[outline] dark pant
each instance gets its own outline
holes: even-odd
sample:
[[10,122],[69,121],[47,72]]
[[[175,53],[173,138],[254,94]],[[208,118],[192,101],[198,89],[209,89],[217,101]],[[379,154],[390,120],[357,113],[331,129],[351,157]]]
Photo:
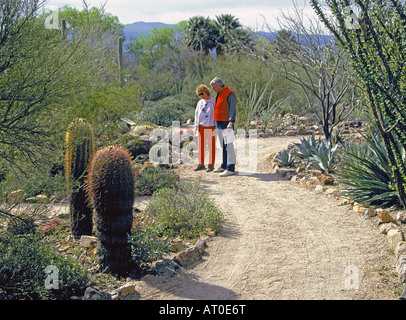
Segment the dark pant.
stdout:
[[234,172],[235,170],[236,157],[235,154],[234,144],[233,142],[225,144],[224,141],[223,132],[227,127],[229,122],[227,121],[216,121],[216,124],[217,132],[221,146],[222,150],[222,162],[221,167],[229,171]]

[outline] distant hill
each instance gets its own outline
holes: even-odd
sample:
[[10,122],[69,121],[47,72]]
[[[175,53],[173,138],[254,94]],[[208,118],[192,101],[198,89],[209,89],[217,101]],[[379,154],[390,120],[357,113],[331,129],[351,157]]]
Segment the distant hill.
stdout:
[[148,34],[153,28],[162,27],[168,27],[172,26],[171,24],[167,24],[159,22],[135,22],[131,24],[127,24],[124,26],[125,42],[129,42],[135,37],[136,37],[141,34],[144,33]]
[[[124,44],[128,44],[133,39],[143,33],[148,34],[153,28],[166,27],[170,27],[174,24],[167,24],[160,22],[144,22],[135,22],[131,24],[125,24],[124,29],[125,40]],[[271,32],[263,32],[261,31],[256,33],[259,35],[271,41],[275,40],[277,33]],[[323,37],[324,43],[328,43],[334,37],[327,35]]]

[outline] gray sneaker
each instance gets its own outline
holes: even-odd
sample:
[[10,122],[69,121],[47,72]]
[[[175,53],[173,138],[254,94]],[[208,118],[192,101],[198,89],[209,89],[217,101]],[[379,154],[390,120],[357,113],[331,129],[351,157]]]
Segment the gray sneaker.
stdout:
[[225,172],[223,171],[227,170],[221,167],[220,167],[216,169],[212,172],[217,172],[215,173],[221,172]]
[[235,175],[235,172],[234,172],[227,170],[219,175],[222,177],[225,177]]

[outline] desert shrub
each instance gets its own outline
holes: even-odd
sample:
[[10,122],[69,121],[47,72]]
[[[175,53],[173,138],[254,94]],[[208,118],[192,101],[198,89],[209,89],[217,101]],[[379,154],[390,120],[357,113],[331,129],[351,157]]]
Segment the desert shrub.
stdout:
[[173,121],[179,121],[182,123],[191,118],[194,119],[194,112],[196,104],[195,99],[192,100],[188,99],[183,99],[179,96],[170,96],[163,99],[153,103],[149,107],[144,109],[142,121],[151,122],[157,125],[170,127]]
[[48,196],[56,196],[60,198],[67,197],[65,175],[63,169],[58,170],[56,165],[52,167],[34,167],[27,164],[23,169],[25,171],[14,171],[10,170],[5,176],[3,180],[0,183],[0,192],[3,194],[7,194],[14,190],[21,189],[23,190],[27,197],[32,197],[40,194],[44,194]]
[[377,133],[371,132],[366,138],[366,145],[351,144],[346,147],[341,158],[338,175],[340,182],[349,188],[341,193],[346,196],[350,197],[359,203],[368,203],[375,206],[382,207],[388,207],[400,204],[395,185],[394,177],[389,165],[389,159],[385,148]]
[[163,168],[159,167],[146,167],[136,178],[135,186],[137,190],[140,194],[147,195],[151,195],[157,190],[161,188],[165,187],[169,188],[175,186],[179,180],[179,176],[175,172],[168,169]]
[[129,243],[131,247],[131,251],[132,257],[135,262],[139,267],[143,268],[150,263],[156,260],[160,259],[171,250],[169,245],[166,241],[161,241],[160,236],[160,232],[158,228],[152,226],[142,229],[138,230],[134,230],[129,237]]
[[169,236],[179,236],[183,238],[192,238],[198,236],[208,228],[216,232],[220,232],[220,223],[223,217],[222,213],[216,206],[213,201],[206,192],[201,191],[200,181],[194,182],[180,182],[173,188],[162,188],[156,191],[148,205],[146,212],[153,221],[156,226],[159,226],[163,234]]
[[[80,268],[75,260],[59,256],[54,253],[50,245],[38,236],[23,237],[21,236],[7,236],[0,239],[0,300],[13,300],[17,299],[24,300],[67,299],[75,295],[80,295],[84,292],[88,279],[87,272]],[[51,265],[56,267],[58,271],[58,275],[57,279],[59,288],[55,289],[50,289],[47,285],[46,280],[48,275],[45,271],[46,267]]]

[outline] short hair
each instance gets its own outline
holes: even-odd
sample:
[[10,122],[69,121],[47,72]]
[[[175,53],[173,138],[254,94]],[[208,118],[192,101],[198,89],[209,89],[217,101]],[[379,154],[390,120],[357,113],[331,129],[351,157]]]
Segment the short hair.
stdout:
[[222,87],[224,87],[225,86],[223,81],[221,81],[223,80],[217,77],[216,77],[210,82],[211,86],[213,84],[217,84],[221,86]]
[[209,97],[211,96],[211,92],[209,88],[206,85],[202,84],[203,85],[199,85],[196,89],[196,94],[199,95],[201,93],[205,92]]

